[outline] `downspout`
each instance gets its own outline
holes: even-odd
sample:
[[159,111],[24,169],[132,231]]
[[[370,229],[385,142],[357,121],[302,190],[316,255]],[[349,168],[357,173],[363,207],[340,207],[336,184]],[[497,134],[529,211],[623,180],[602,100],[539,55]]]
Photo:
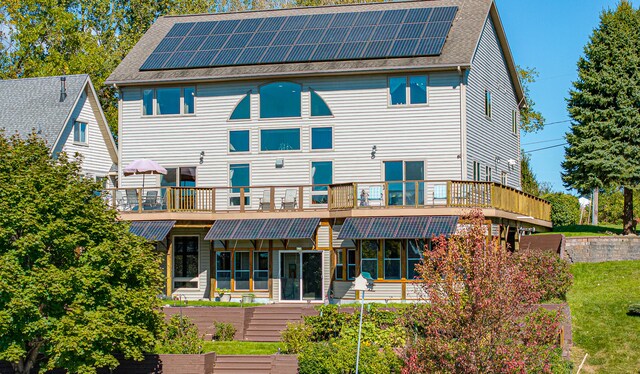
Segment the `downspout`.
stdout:
[[459,65],[457,68],[460,80],[460,150],[459,157],[461,165],[461,171],[460,180],[467,180],[467,111],[466,106],[467,100],[466,74],[466,70]]

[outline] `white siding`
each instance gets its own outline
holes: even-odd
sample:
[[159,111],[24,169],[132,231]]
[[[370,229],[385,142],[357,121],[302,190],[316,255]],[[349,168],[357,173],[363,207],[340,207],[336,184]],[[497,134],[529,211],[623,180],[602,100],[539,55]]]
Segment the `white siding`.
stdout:
[[329,292],[331,283],[331,250],[322,250],[322,267],[323,267],[322,271],[323,297],[323,301],[328,299]]
[[[357,181],[375,181],[383,179],[383,160],[426,160],[425,178],[430,179],[457,179],[461,174],[458,156],[460,152],[460,79],[457,73],[433,73],[429,75],[429,106],[389,107],[387,103],[387,75],[375,75],[302,79],[297,81],[303,85],[303,118],[273,119],[259,119],[259,107],[258,86],[266,81],[200,84],[197,88],[196,116],[142,117],[141,112],[141,88],[123,88],[121,165],[126,165],[134,159],[145,158],[154,159],[164,166],[197,166],[197,185],[202,186],[225,186],[229,184],[228,165],[232,163],[251,163],[251,185],[298,185],[311,183],[311,161],[334,161],[334,183]],[[301,152],[264,152],[259,151],[259,129],[301,127]],[[327,125],[334,126],[334,151],[310,151],[310,127]],[[232,129],[251,129],[251,152],[247,154],[228,154],[228,131]],[[310,87],[322,96],[334,114],[329,118],[309,118],[309,91]],[[226,121],[237,103],[248,90],[252,90],[252,121]],[[141,183],[139,175],[122,179],[122,186],[135,186]],[[260,189],[252,189],[252,203],[256,204],[263,193]],[[284,158],[285,167],[277,170],[274,165],[277,158]],[[371,159],[372,145],[377,145],[377,158]],[[199,164],[201,151],[205,152],[203,163]],[[147,178],[147,184],[151,185],[154,178]],[[226,204],[224,199],[218,199],[218,204]]]
[[[82,169],[83,173],[93,176],[103,177],[107,175],[113,163],[107,147],[105,139],[94,114],[100,110],[92,107],[90,100],[87,99],[87,93],[88,87],[82,94],[68,124],[63,132],[60,142],[64,144],[62,150],[72,157],[79,152],[83,157]],[[76,121],[86,123],[88,140],[87,145],[74,143],[74,135],[73,126]]]
[[[492,167],[492,181],[500,182],[501,171],[507,171],[508,185],[520,189],[520,157],[519,134],[512,133],[512,111],[517,110],[518,105],[513,85],[497,35],[492,20],[488,18],[481,36],[479,44],[472,63],[472,67],[468,75],[467,102],[467,179],[473,179],[473,161],[481,162],[481,179],[485,181],[486,166]],[[491,92],[492,102],[492,118],[488,119],[485,115],[485,93],[487,89]],[[508,164],[509,159],[517,160],[517,164],[511,169]]]
[[317,238],[316,247],[318,248],[327,249],[325,248],[330,248],[331,244],[331,232],[330,234],[331,229],[330,226],[326,225],[327,226],[318,226],[317,233]]

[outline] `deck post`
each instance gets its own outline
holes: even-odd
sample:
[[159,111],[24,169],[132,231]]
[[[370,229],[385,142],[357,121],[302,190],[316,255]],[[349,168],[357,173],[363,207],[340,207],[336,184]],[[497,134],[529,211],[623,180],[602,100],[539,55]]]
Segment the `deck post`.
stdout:
[[451,181],[447,181],[447,189],[446,204],[449,208],[451,206],[452,198],[452,183]]
[[143,202],[142,195],[143,192],[142,188],[138,188],[137,191],[138,209],[138,213],[142,213],[143,209],[142,200]]
[[332,192],[331,185],[328,185],[327,188],[327,207],[330,211],[331,210],[332,204],[332,198],[331,194]]
[[270,187],[270,202],[269,211],[273,212],[274,210],[275,212],[275,187],[271,186],[273,187]]
[[240,212],[244,212],[245,210],[245,189],[244,187],[240,187]]
[[298,211],[303,211],[303,205],[304,201],[303,200],[304,194],[304,190],[303,186],[299,186],[298,189]]

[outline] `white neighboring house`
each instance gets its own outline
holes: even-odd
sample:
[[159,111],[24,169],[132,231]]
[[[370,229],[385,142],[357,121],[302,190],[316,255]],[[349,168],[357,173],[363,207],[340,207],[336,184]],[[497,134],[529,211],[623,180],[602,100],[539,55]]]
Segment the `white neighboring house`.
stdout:
[[6,137],[17,133],[24,138],[34,131],[44,139],[49,147],[54,158],[61,152],[66,152],[71,158],[78,154],[83,155],[82,172],[88,177],[99,179],[106,178],[107,185],[115,186],[118,158],[117,147],[108,125],[89,75],[80,75],[57,76],[8,80],[0,80],[0,129],[4,128]]

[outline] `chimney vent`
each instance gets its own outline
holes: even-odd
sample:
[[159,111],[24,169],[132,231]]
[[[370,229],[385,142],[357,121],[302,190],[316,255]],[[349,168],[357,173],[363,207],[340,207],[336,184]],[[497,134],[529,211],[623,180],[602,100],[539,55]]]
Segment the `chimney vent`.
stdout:
[[67,96],[66,85],[66,77],[62,76],[64,77],[60,77],[60,85],[61,83],[60,92],[60,102],[64,102]]

